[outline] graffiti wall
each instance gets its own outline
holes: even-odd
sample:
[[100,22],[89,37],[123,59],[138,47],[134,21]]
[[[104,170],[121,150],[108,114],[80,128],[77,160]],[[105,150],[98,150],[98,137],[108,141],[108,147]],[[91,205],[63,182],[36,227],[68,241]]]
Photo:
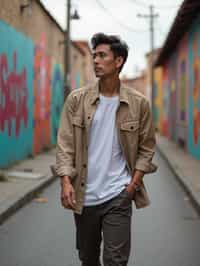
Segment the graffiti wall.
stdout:
[[188,33],[183,37],[176,50],[165,63],[160,70],[155,70],[156,81],[155,88],[156,92],[155,94],[154,105],[156,109],[156,121],[159,131],[165,136],[177,142],[181,146],[188,150],[195,158],[200,159],[200,25],[200,15],[193,24]]
[[31,154],[35,154],[50,146],[56,142],[56,136],[60,114],[63,102],[63,80],[62,67],[55,62],[53,65],[53,58],[47,55],[45,48],[45,35],[41,34],[41,41],[35,44],[23,34],[17,31],[2,21],[0,21],[0,113],[0,145],[1,149],[0,158],[0,167],[5,167],[11,163],[25,158]]
[[155,97],[154,104],[154,119],[156,128],[161,132],[162,131],[163,117],[163,106],[162,102],[163,96],[163,92],[162,88],[163,84],[162,85],[163,77],[162,68],[160,67],[156,69],[154,74],[155,78],[154,91],[155,89],[154,96]]
[[189,96],[189,83],[188,85],[189,78],[188,63],[189,65],[188,56],[188,34],[184,34],[186,35],[183,37],[182,41],[179,45],[178,49],[177,70],[177,123],[177,140],[180,145],[186,148],[188,145],[188,114],[189,100],[188,102]]
[[71,86],[72,90],[75,89],[77,89],[81,87],[84,83],[81,76],[80,72],[75,69],[76,70],[72,69],[71,72]]
[[63,89],[63,75],[62,66],[58,64],[54,64],[53,67],[52,73],[51,88],[52,88],[51,95],[51,142],[52,144],[56,144],[56,139],[59,123],[59,118],[62,110],[63,102],[63,94],[61,90],[62,87]]
[[51,115],[50,111],[51,89],[51,66],[49,57],[46,55],[45,46],[45,37],[46,36],[42,35],[40,43],[36,44],[34,50],[34,137],[33,150],[35,154],[41,152],[44,147],[48,147],[50,144],[50,115]]
[[200,158],[200,25],[200,15],[190,30],[189,35],[189,114],[189,118],[188,147],[190,152],[197,157]]
[[1,21],[0,22],[0,34],[1,38],[0,47],[0,145],[1,149],[0,156],[0,166],[4,166],[14,161],[20,160],[28,155],[32,153],[33,129],[33,68],[34,48],[33,44],[30,40]]

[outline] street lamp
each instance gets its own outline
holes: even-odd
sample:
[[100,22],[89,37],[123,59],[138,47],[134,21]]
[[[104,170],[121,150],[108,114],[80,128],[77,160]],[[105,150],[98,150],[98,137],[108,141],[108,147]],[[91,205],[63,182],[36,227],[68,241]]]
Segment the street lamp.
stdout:
[[66,25],[65,44],[65,62],[64,81],[64,97],[66,97],[69,93],[71,89],[71,84],[70,75],[71,71],[70,52],[71,41],[70,34],[70,24],[71,19],[76,19],[74,20],[80,19],[80,17],[76,9],[74,12],[75,13],[71,15],[71,0],[67,0],[67,10]]

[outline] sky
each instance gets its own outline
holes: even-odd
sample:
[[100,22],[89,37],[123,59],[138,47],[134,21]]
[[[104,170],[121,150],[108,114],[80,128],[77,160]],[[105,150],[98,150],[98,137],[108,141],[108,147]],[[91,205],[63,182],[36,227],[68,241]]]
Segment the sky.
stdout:
[[[71,36],[72,40],[85,40],[90,41],[92,35],[98,32],[103,32],[107,34],[115,34],[120,36],[129,45],[129,54],[128,59],[123,69],[122,74],[128,77],[137,76],[146,65],[145,54],[150,51],[150,25],[148,17],[138,17],[138,14],[145,15],[150,15],[150,5],[154,5],[154,13],[159,15],[154,19],[155,37],[155,48],[162,47],[179,8],[183,0],[169,0],[165,1],[157,0],[71,0],[71,12],[72,14],[76,8],[80,16],[80,20],[71,20]],[[53,16],[64,30],[66,23],[66,4],[67,0],[41,0],[47,9]]]

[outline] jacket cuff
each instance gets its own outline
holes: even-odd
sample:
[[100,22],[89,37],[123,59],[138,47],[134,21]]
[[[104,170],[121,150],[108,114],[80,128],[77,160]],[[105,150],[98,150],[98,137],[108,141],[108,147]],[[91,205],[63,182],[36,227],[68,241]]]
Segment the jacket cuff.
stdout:
[[77,170],[76,172],[75,168],[71,167],[60,167],[58,168],[55,164],[54,171],[55,169],[55,174],[59,177],[66,176],[70,177],[70,180],[73,180],[77,175]]
[[157,167],[154,163],[150,162],[151,163],[147,162],[137,160],[139,161],[136,162],[135,169],[142,171],[146,174],[152,173],[156,171],[157,169]]

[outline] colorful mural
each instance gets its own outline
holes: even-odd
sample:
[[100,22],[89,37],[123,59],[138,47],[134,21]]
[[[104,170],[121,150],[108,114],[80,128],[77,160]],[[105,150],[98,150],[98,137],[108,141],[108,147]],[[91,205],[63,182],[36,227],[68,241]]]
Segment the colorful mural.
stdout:
[[163,79],[162,74],[162,68],[160,67],[156,69],[154,73],[155,79],[155,85],[154,90],[155,88],[154,97],[154,118],[156,127],[160,132],[162,128],[163,119],[162,115],[163,111],[162,98],[163,100],[162,82]]
[[50,144],[51,135],[50,128],[50,110],[51,88],[51,67],[50,60],[46,54],[45,47],[45,37],[43,34],[41,37],[41,42],[35,46],[34,59],[34,134],[33,153],[37,153],[41,152],[44,147],[48,147]]
[[[172,139],[188,150],[195,158],[200,159],[200,25],[200,15],[195,21],[189,31],[183,37],[174,53],[169,58],[162,67],[162,80],[160,80],[160,72],[156,70],[155,73],[157,83],[154,104],[157,109],[157,118],[156,122],[159,126],[158,128],[163,135]],[[161,83],[162,85],[162,94],[157,92]]]
[[189,138],[188,147],[190,152],[195,156],[199,158],[200,158],[200,26],[199,28],[200,22],[200,15],[190,30],[189,35],[189,67],[190,71],[189,73],[190,77],[190,81],[189,83],[190,87],[189,100]]
[[177,113],[177,140],[178,142],[181,146],[186,148],[188,144],[188,116],[189,100],[188,102],[189,96],[189,86],[188,81],[189,81],[188,56],[189,51],[188,50],[188,34],[186,33],[178,47],[177,72]]
[[163,69],[163,114],[162,127],[161,131],[164,136],[169,136],[169,100],[170,96],[169,83],[169,75],[168,66],[167,63]]
[[23,159],[32,154],[40,152],[46,147],[56,143],[56,137],[60,115],[63,104],[63,77],[61,65],[55,63],[51,65],[53,58],[47,55],[45,45],[45,34],[41,35],[41,40],[39,44],[34,45],[31,39],[27,38],[24,34],[18,32],[7,24],[0,20],[0,36],[1,40],[0,45],[0,145],[1,149],[0,160],[0,167],[5,167],[12,163]]
[[51,95],[52,93],[51,102],[51,142],[52,144],[56,144],[56,138],[59,125],[59,118],[62,110],[63,102],[64,97],[63,96],[64,93],[62,87],[63,89],[63,73],[61,65],[57,64],[55,64],[53,68],[52,79],[51,89],[52,87]]
[[169,81],[168,85],[169,91],[169,114],[168,118],[169,124],[169,134],[170,138],[176,141],[177,127],[177,56],[175,52],[171,57],[169,61],[169,67],[168,65],[169,71]]
[[16,31],[0,20],[0,34],[1,38],[0,47],[0,145],[1,149],[0,162],[0,166],[8,165],[11,162],[20,160],[32,153],[32,138],[33,132],[32,128],[33,112],[33,95],[32,91],[33,77],[33,71],[32,67],[34,46],[32,42],[22,34]]
[[81,74],[79,72],[75,72],[72,68],[71,73],[71,86],[72,90],[75,89],[76,89],[80,88],[83,84],[81,77]]

